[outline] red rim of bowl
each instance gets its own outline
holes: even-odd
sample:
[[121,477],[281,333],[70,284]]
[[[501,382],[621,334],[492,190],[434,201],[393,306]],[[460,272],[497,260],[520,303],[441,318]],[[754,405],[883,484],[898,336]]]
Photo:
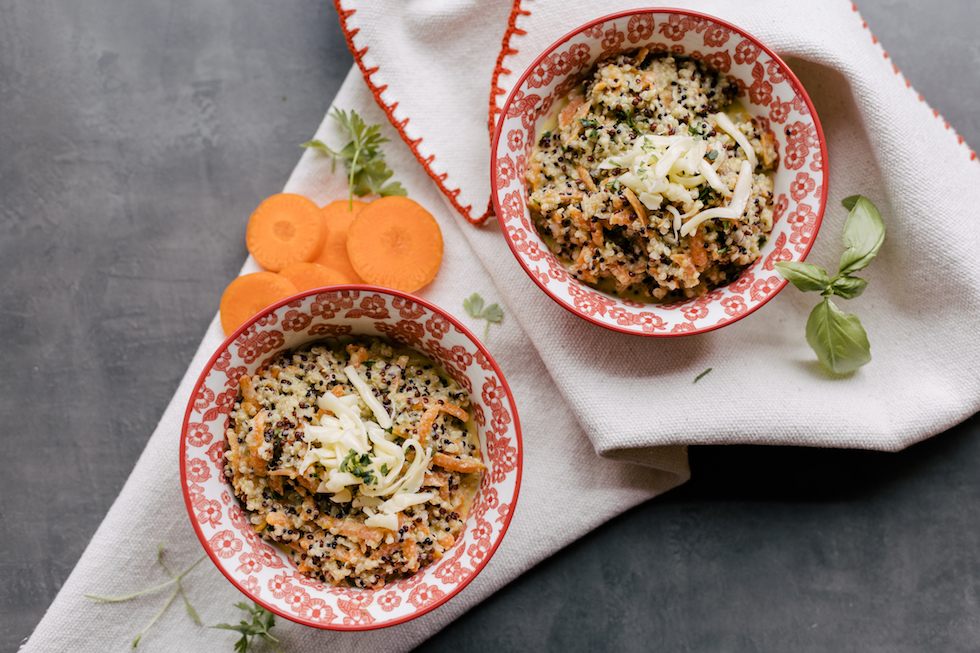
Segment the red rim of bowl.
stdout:
[[[821,209],[814,224],[814,234],[818,233],[826,207],[829,183],[829,170],[826,164],[827,160],[826,142],[820,121],[808,93],[796,75],[781,57],[757,38],[736,25],[711,15],[691,10],[663,7],[656,7],[621,11],[594,19],[569,32],[550,45],[530,64],[514,86],[501,108],[500,115],[504,116],[515,96],[533,70],[558,47],[577,35],[597,24],[639,14],[674,13],[713,21],[752,41],[782,66],[793,86],[799,90],[813,120],[820,146],[821,157],[825,163],[822,171],[825,179],[821,192]],[[504,224],[498,220],[502,214],[496,191],[492,190],[490,198],[502,232],[514,256],[525,272],[544,293],[561,307],[581,318],[606,329],[633,336],[663,338],[681,337],[709,332],[732,324],[753,313],[773,298],[787,285],[788,281],[782,278],[776,288],[758,303],[745,312],[721,324],[708,325],[691,331],[662,333],[641,333],[599,321],[578,311],[551,292],[529,268],[507,234]],[[494,190],[495,172],[493,159],[498,148],[504,122],[502,118],[496,124],[491,146],[490,187]],[[816,239],[815,235],[801,255],[800,261],[805,261]],[[601,292],[572,277],[571,282],[580,284],[596,292]]]
[[179,454],[181,489],[191,523],[200,542],[214,565],[234,586],[251,600],[277,615],[299,624],[324,630],[341,631],[362,631],[379,629],[397,625],[419,617],[444,604],[476,578],[494,555],[508,530],[514,511],[510,510],[502,523],[500,535],[481,563],[475,567],[471,575],[438,600],[411,614],[391,621],[352,626],[324,624],[286,613],[278,607],[252,594],[227,572],[206,540],[194,514],[188,488],[184,462],[186,449],[188,423],[193,409],[194,398],[210,372],[221,353],[228,349],[240,334],[262,317],[286,304],[321,292],[352,290],[384,293],[415,302],[442,316],[471,340],[487,359],[499,379],[514,410],[512,416],[517,455],[515,487],[512,504],[516,505],[521,486],[523,463],[523,445],[519,418],[513,394],[498,364],[480,340],[453,316],[425,299],[400,291],[376,286],[351,284],[326,287],[299,292],[272,305],[253,316],[226,338],[209,359],[191,392],[183,420]]

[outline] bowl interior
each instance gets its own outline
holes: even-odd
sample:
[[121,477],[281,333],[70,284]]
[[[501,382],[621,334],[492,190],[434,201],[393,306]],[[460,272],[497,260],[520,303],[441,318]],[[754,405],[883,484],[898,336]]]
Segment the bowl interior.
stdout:
[[[729,23],[699,13],[660,9],[631,11],[600,18],[565,36],[541,54],[522,76],[502,108],[492,147],[491,188],[495,212],[515,257],[539,287],[560,305],[594,323],[618,331],[640,335],[665,336],[702,332],[728,325],[760,307],[786,284],[773,267],[777,261],[802,261],[816,236],[826,203],[827,179],[825,142],[820,124],[805,90],[783,61],[755,38]],[[739,87],[739,102],[775,139],[779,160],[774,173],[774,227],[758,259],[744,270],[735,282],[715,289],[701,297],[671,304],[639,303],[595,290],[572,277],[543,241],[534,226],[526,203],[525,174],[534,144],[555,103],[575,87],[601,58],[642,47],[697,59],[735,80]]]
[[[520,487],[522,450],[519,424],[513,397],[497,365],[478,341],[460,324],[435,307],[415,297],[393,291],[361,286],[295,295],[254,318],[222,345],[204,370],[192,394],[185,417],[181,445],[181,476],[186,505],[193,525],[208,554],[225,576],[250,598],[279,615],[310,626],[340,630],[368,629],[392,625],[414,618],[443,603],[465,586],[489,560],[507,529]],[[347,589],[324,584],[300,573],[286,554],[257,536],[223,474],[224,434],[228,417],[237,396],[240,377],[254,372],[281,352],[321,339],[352,334],[382,336],[425,353],[468,391],[487,469],[459,539],[445,556],[412,576],[378,590]]]

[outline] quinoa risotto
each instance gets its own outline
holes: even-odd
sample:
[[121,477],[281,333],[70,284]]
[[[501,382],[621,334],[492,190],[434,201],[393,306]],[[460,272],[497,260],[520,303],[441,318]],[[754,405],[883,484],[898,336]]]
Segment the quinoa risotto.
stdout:
[[772,181],[768,175],[777,162],[774,139],[733,102],[738,87],[697,60],[639,49],[599,62],[591,75],[562,101],[540,137],[527,169],[528,203],[537,228],[553,251],[577,279],[601,289],[641,301],[673,300],[699,296],[738,277],[743,268],[758,258],[772,228]]
[[288,548],[301,573],[332,584],[377,589],[438,559],[455,543],[484,471],[478,438],[470,420],[468,395],[432,362],[411,349],[398,347],[376,338],[322,341],[282,355],[252,377],[243,376],[226,433],[225,472],[259,536]]

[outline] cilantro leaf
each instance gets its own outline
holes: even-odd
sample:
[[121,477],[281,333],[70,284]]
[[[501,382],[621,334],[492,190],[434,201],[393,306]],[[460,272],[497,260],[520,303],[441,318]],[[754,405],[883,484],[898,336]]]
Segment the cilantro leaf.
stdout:
[[487,320],[487,322],[483,339],[486,340],[490,323],[499,323],[503,317],[503,309],[496,303],[486,306],[485,307],[483,298],[477,293],[475,293],[463,301],[463,306],[469,315],[475,318],[482,318]]

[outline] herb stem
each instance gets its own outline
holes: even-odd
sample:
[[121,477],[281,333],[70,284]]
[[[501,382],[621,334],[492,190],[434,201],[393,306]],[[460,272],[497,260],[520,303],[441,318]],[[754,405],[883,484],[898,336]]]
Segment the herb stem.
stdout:
[[164,613],[169,607],[178,594],[179,589],[175,588],[164,605],[151,621],[135,638],[132,643],[132,648],[136,648],[143,634],[147,632]]
[[713,368],[707,368],[706,370],[701,373],[694,379],[693,383],[696,383],[705,376],[712,371]]
[[279,653],[284,653],[274,642],[279,642],[279,640],[271,635],[264,633],[260,635],[273,649]]

